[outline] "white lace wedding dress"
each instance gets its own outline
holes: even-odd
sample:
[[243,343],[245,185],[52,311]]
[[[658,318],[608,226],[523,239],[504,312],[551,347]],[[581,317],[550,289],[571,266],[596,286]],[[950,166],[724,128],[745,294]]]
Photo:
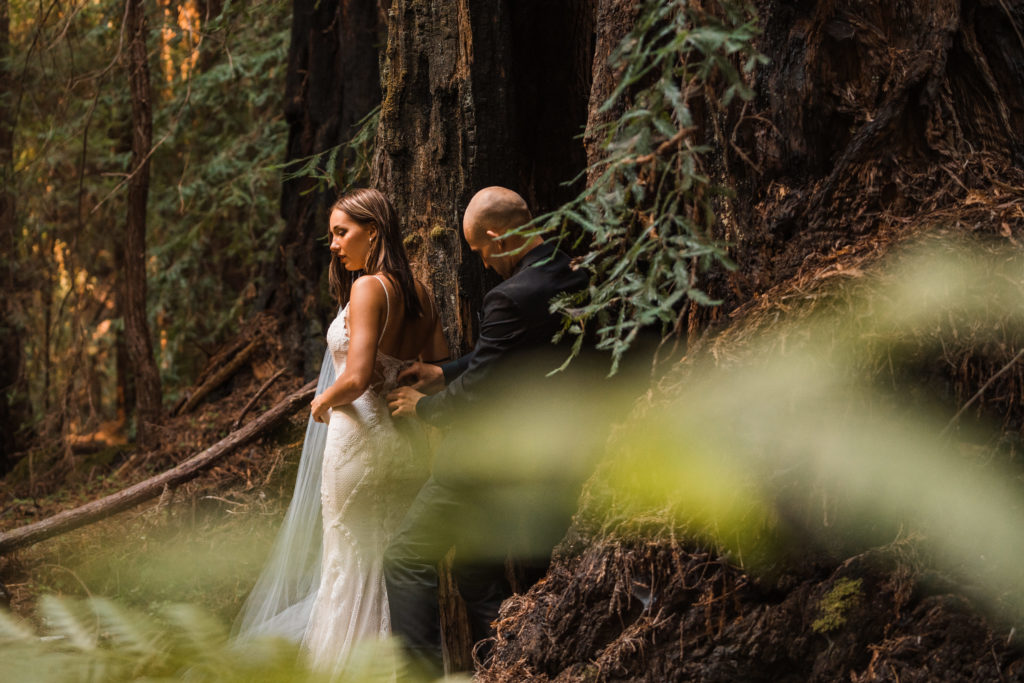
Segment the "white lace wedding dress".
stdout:
[[[428,474],[429,464],[424,438],[414,420],[392,420],[383,396],[392,388],[403,361],[379,352],[373,385],[352,404],[331,409],[323,458],[321,487],[323,526],[321,578],[301,646],[315,669],[336,675],[343,669],[354,644],[363,639],[388,637],[391,631],[386,589],[382,571],[382,554],[389,539]],[[327,330],[327,342],[337,377],[344,371],[349,342],[347,305]]]

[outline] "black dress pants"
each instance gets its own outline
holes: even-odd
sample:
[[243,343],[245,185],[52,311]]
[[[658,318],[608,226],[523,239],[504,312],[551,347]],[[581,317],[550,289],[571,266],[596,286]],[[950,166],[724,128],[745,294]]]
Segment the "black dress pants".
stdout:
[[491,537],[496,532],[487,501],[486,487],[445,483],[431,477],[420,490],[385,553],[384,566],[393,631],[401,640],[414,670],[425,676],[436,677],[442,674],[441,641],[438,600],[438,565],[453,545],[457,549],[452,571],[460,593],[466,604],[473,641],[477,642],[492,635],[491,623],[496,619],[501,602],[512,593],[505,574],[503,540]]

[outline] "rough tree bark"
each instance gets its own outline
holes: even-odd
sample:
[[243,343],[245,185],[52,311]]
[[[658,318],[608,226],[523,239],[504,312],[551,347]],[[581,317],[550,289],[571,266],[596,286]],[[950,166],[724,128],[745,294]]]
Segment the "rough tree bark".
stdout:
[[150,425],[158,420],[161,412],[161,390],[159,373],[155,362],[146,311],[146,220],[149,185],[149,157],[152,140],[152,108],[147,51],[147,22],[144,0],[127,0],[126,29],[128,36],[124,61],[129,81],[132,107],[132,151],[129,171],[126,233],[124,247],[124,265],[123,296],[126,341],[135,379],[137,435],[140,443],[148,444]]
[[[588,96],[588,105],[585,136],[587,164],[591,166],[602,158],[602,137],[599,133],[600,127],[618,117],[622,111],[622,102],[605,112],[599,111],[615,89],[618,82],[618,75],[609,62],[612,51],[633,28],[640,9],[640,2],[636,0],[597,0],[596,19],[596,38],[593,56],[591,86]],[[594,181],[596,169],[588,175],[588,183]]]
[[503,185],[519,191],[538,212],[554,207],[573,191],[559,185],[577,175],[585,163],[584,149],[576,137],[586,119],[592,46],[593,6],[589,0],[575,0],[569,3],[460,1],[456,3],[423,3],[395,0],[389,12],[388,39],[382,77],[384,93],[371,183],[390,194],[406,224],[406,243],[420,279],[431,284],[454,353],[467,351],[473,336],[473,315],[485,291],[494,283],[465,245],[461,232],[461,214],[473,193],[489,185]]
[[[593,6],[588,0],[552,4],[536,0],[509,2],[470,0],[448,3],[428,3],[394,0],[389,11],[388,34],[382,77],[384,89],[371,184],[390,195],[405,223],[406,241],[417,277],[430,285],[455,357],[469,350],[475,332],[473,322],[484,293],[496,282],[465,244],[461,231],[461,215],[473,192],[490,185],[505,185],[521,193],[536,212],[554,208],[575,189],[560,186],[584,169],[585,155],[577,136],[586,118],[592,46]],[[450,580],[442,576],[442,621],[449,669],[470,668],[468,630]]]
[[[717,281],[713,294],[725,298],[724,313],[807,266],[807,256],[842,248],[864,235],[927,211],[959,205],[974,191],[988,192],[1024,161],[1024,3],[995,0],[967,3],[956,1],[844,2],[786,4],[758,3],[763,35],[759,48],[773,60],[752,82],[757,99],[705,119],[707,137],[721,149],[719,177],[738,192],[729,207],[736,218],[717,235],[733,244],[732,254],[741,267]],[[736,152],[743,149],[749,161]]]
[[[303,159],[337,146],[352,137],[353,127],[380,102],[378,59],[381,7],[377,0],[295,0],[293,11],[293,24],[286,79],[285,112],[289,128],[286,162]],[[294,370],[311,377],[318,370],[322,357],[325,328],[321,322],[335,311],[332,305],[322,306],[327,299],[325,282],[322,277],[330,256],[322,238],[326,233],[327,210],[335,194],[310,179],[293,179],[282,183],[281,215],[285,222],[276,257],[263,274],[264,286],[256,308],[273,311],[282,322],[283,343],[302,352],[294,354]]]

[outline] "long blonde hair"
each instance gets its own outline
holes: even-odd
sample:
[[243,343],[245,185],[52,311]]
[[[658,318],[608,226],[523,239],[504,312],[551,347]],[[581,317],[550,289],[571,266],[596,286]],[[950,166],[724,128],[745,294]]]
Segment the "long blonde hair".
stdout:
[[[374,226],[376,230],[371,237],[367,259],[366,274],[384,273],[392,279],[404,300],[405,317],[410,320],[420,318],[424,312],[416,290],[395,209],[386,196],[378,190],[360,187],[339,197],[331,207],[331,212],[341,210],[352,220],[364,226]],[[329,271],[329,287],[332,295],[342,306],[348,301],[352,283],[358,274],[346,270],[336,255],[332,254]]]

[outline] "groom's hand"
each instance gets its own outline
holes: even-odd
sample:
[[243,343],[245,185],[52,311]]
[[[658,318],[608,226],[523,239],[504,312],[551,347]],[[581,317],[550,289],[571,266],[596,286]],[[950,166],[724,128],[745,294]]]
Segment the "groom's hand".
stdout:
[[433,394],[444,388],[444,377],[441,367],[432,363],[425,363],[421,361],[415,361],[399,373],[397,380],[399,384],[411,383],[411,388],[424,394]]
[[416,405],[420,399],[424,397],[424,394],[408,386],[400,386],[389,392],[386,396],[387,402],[392,415],[396,417],[412,417],[416,416]]

